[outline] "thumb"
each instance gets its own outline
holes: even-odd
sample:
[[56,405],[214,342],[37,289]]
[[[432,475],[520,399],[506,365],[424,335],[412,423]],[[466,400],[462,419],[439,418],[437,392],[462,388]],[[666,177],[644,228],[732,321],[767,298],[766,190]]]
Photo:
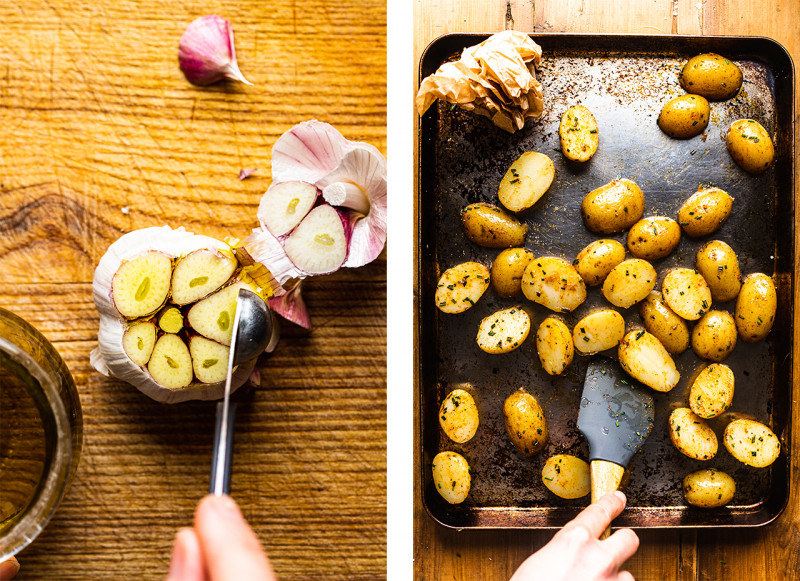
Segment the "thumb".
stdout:
[[232,497],[207,495],[199,503],[195,516],[195,530],[201,545],[210,581],[238,581],[246,579],[252,581],[277,581],[271,565],[257,537],[245,520]]

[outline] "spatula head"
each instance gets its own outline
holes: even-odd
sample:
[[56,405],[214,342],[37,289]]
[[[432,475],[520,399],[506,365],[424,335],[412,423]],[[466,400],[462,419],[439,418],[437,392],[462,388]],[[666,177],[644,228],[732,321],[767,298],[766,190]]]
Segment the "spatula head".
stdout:
[[641,447],[653,426],[653,398],[645,387],[638,384],[627,375],[616,361],[605,357],[595,357],[588,365],[580,406],[577,425],[589,443],[591,460],[606,460],[626,467],[634,453]]

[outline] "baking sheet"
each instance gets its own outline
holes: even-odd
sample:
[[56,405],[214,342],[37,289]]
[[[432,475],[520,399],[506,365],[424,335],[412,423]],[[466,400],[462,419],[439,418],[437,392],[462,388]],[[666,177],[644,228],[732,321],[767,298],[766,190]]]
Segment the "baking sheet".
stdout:
[[[766,341],[751,345],[740,341],[726,362],[734,371],[737,386],[730,412],[709,422],[720,440],[720,451],[711,462],[694,461],[680,454],[670,442],[666,423],[671,408],[687,406],[692,376],[704,363],[690,349],[676,359],[682,380],[669,394],[655,393],[655,429],[632,462],[627,509],[615,524],[636,527],[758,526],[774,520],[787,504],[789,486],[790,409],[792,386],[794,193],[793,69],[789,54],[773,40],[758,38],[548,34],[532,36],[545,52],[537,76],[544,85],[545,115],[513,135],[494,127],[491,122],[443,102],[432,108],[420,121],[417,239],[417,335],[422,471],[418,476],[427,510],[435,520],[450,527],[559,527],[576,515],[588,502],[588,498],[569,501],[553,496],[541,482],[541,467],[548,456],[566,452],[588,459],[588,447],[575,425],[587,358],[576,353],[575,361],[561,377],[547,376],[538,361],[533,334],[550,311],[523,298],[501,299],[489,289],[476,306],[459,315],[445,315],[435,308],[433,297],[439,274],[451,266],[471,259],[490,265],[499,251],[473,245],[462,234],[459,212],[467,204],[481,201],[497,204],[497,186],[508,167],[525,150],[544,152],[555,162],[556,179],[536,206],[520,214],[530,227],[525,246],[537,256],[553,255],[572,260],[584,246],[601,237],[586,230],[580,218],[579,206],[586,193],[618,177],[634,179],[646,194],[645,215],[676,216],[678,208],[702,184],[710,183],[730,193],[735,199],[730,219],[712,236],[696,239],[683,238],[675,252],[653,263],[661,279],[670,266],[692,266],[697,249],[710,239],[724,240],[737,251],[743,275],[763,271],[776,277],[779,315]],[[709,127],[703,136],[675,141],[661,132],[655,122],[663,103],[683,93],[676,77],[687,57],[704,52],[717,52],[737,62],[746,78],[740,95],[728,102],[712,103]],[[542,403],[551,435],[546,449],[530,458],[517,453],[504,431],[502,405],[506,395],[524,386]],[[752,469],[734,460],[721,444],[723,426],[738,412],[770,425],[782,441],[782,454],[769,469]],[[757,119],[775,139],[776,164],[762,176],[750,176],[736,166],[725,149],[725,132],[732,121],[744,117]],[[532,314],[532,334],[520,348],[506,355],[485,355],[474,342],[480,320],[496,310],[520,304]],[[600,148],[588,163],[568,162],[560,153],[557,129],[560,116],[569,105],[583,103],[595,114],[600,130]],[[737,482],[737,494],[728,506],[716,509],[686,507],[680,484],[686,473],[712,466],[729,473]],[[438,406],[451,389],[466,386],[476,399],[482,421],[475,437],[463,445],[448,440],[438,425]],[[457,451],[469,461],[472,475],[471,493],[463,504],[451,507],[434,491],[430,467],[433,456],[444,449]],[[458,34],[445,36],[431,43],[420,62],[420,79],[486,36]],[[592,286],[585,304],[563,317],[570,327],[595,307],[608,304]],[[628,324],[641,324],[636,307],[621,311]],[[735,300],[712,307],[733,312]],[[608,236],[625,243],[625,234]]]

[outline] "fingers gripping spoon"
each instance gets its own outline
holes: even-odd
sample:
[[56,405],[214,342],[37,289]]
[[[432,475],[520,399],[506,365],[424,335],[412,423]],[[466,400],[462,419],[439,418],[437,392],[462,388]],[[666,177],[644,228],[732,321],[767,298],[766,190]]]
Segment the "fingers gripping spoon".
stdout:
[[[589,362],[580,405],[577,426],[589,443],[590,453],[591,501],[595,502],[604,494],[618,489],[625,469],[631,458],[644,442],[653,427],[653,397],[644,387],[637,387],[616,361],[605,357],[597,357]],[[610,527],[599,538],[604,539],[609,535]]]
[[274,350],[278,337],[278,328],[266,303],[256,294],[246,289],[240,289],[237,298],[237,305],[233,325],[234,330],[230,346],[224,395],[224,399],[217,406],[214,446],[209,493],[219,496],[229,494],[233,440],[233,429],[235,414],[235,404],[230,404],[232,370],[235,366],[255,358],[262,352]]

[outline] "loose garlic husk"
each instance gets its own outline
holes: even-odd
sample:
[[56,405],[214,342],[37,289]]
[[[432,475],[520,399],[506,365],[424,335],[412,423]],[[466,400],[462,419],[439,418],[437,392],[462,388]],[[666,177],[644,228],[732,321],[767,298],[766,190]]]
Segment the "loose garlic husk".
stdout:
[[189,82],[199,86],[204,86],[226,78],[237,80],[249,85],[253,85],[243,75],[239,69],[235,54],[234,40],[231,23],[225,18],[215,15],[207,15],[199,18],[190,23],[181,37],[179,44],[179,66]]
[[[211,238],[190,233],[181,228],[174,230],[166,226],[143,229],[128,233],[112,244],[97,266],[93,283],[94,300],[100,316],[98,346],[91,354],[91,364],[100,372],[130,383],[155,400],[170,403],[195,399],[208,400],[222,398],[238,288],[246,287],[267,297],[285,293],[264,268],[245,257],[239,262],[229,244]],[[232,379],[232,390],[247,382],[255,365],[255,360],[237,366]]]

